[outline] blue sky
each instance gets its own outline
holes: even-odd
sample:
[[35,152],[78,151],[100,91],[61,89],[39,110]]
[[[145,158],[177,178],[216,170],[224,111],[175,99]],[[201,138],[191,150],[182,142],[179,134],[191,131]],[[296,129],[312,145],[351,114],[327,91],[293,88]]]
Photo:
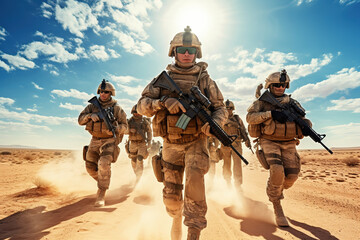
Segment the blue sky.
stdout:
[[[350,147],[359,146],[360,138],[360,41],[360,0],[299,0],[295,1],[269,0],[216,1],[212,0],[193,1],[147,0],[57,0],[25,0],[13,1],[1,0],[0,17],[0,145],[16,144],[47,148],[63,148],[78,149],[89,141],[90,135],[77,125],[77,117],[88,101],[96,92],[96,88],[103,78],[113,82],[117,89],[116,98],[129,116],[132,105],[136,103],[144,87],[173,60],[167,56],[170,40],[189,24],[202,43],[203,60],[209,63],[208,71],[223,92],[224,97],[234,101],[237,113],[244,119],[248,106],[255,100],[254,92],[257,85],[262,82],[269,73],[286,68],[291,79],[290,87],[287,91],[304,106],[316,132],[328,134],[323,142],[329,147]],[[319,144],[314,143],[309,139],[304,139],[299,148],[322,148]]]

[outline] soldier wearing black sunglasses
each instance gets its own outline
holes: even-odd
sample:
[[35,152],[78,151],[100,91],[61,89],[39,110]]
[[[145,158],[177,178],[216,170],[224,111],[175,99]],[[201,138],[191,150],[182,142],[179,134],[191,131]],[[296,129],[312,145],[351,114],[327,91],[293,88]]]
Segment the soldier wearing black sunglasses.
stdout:
[[[250,136],[256,138],[256,154],[259,161],[265,169],[269,169],[270,173],[266,191],[269,199],[273,204],[276,222],[278,226],[285,227],[290,226],[284,214],[280,201],[284,198],[283,194],[283,190],[291,187],[297,179],[300,171],[300,157],[295,147],[301,142],[298,140],[310,134],[302,129],[292,120],[288,119],[287,115],[283,113],[279,107],[263,100],[262,102],[261,98],[257,100],[248,108],[248,113],[246,119],[249,124],[248,128]],[[302,119],[307,122],[310,127],[311,121],[305,118],[305,111],[297,101],[285,93],[285,89],[289,87],[290,79],[285,69],[281,71],[273,73],[268,76],[265,81],[265,86],[275,98],[279,102],[284,106],[293,104],[303,111],[304,115]],[[258,92],[257,97],[261,96]]]

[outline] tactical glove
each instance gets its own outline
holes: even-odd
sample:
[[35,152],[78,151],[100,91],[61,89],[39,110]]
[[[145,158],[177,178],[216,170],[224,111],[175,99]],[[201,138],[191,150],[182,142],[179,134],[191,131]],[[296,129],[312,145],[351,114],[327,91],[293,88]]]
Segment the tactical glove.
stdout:
[[99,116],[97,115],[99,114],[94,113],[90,115],[90,119],[91,118],[93,122],[96,122],[100,120]]
[[281,123],[285,123],[287,119],[287,116],[282,112],[274,110],[271,110],[271,115],[273,120],[276,120]]
[[182,104],[175,98],[169,98],[165,100],[164,104],[166,108],[167,108],[170,113],[171,114],[175,114],[179,112],[181,110],[182,112],[186,112],[186,110]]
[[207,122],[202,126],[201,130],[206,136],[211,137],[215,137],[214,135],[210,133],[210,130],[211,128],[208,122]]
[[311,131],[309,127],[305,127],[301,129],[304,136],[309,136],[311,132]]

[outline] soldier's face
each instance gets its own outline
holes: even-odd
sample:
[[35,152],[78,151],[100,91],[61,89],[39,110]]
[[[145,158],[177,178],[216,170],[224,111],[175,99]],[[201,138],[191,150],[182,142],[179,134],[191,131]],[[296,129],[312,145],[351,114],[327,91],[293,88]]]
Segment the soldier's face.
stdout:
[[193,62],[195,58],[195,54],[189,54],[189,52],[187,51],[183,54],[179,53],[175,53],[177,54],[177,58],[179,62],[184,63],[191,63]]
[[111,92],[109,91],[105,91],[101,90],[100,93],[100,99],[103,101],[105,101],[109,99],[111,95]]
[[282,96],[284,94],[285,90],[285,86],[281,86],[277,87],[272,84],[270,90],[271,90],[271,94],[272,93],[276,96]]

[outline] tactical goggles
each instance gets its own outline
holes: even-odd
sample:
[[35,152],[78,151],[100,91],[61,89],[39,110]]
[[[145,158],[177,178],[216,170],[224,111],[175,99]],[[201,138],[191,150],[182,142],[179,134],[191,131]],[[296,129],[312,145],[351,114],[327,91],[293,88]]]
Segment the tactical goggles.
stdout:
[[280,87],[286,88],[288,85],[288,83],[274,83],[271,85],[277,88],[281,88]]
[[196,47],[177,47],[176,50],[176,52],[181,54],[185,54],[185,53],[187,50],[189,54],[195,54],[197,51]]
[[100,94],[101,93],[109,94],[111,92],[109,91],[100,90]]

